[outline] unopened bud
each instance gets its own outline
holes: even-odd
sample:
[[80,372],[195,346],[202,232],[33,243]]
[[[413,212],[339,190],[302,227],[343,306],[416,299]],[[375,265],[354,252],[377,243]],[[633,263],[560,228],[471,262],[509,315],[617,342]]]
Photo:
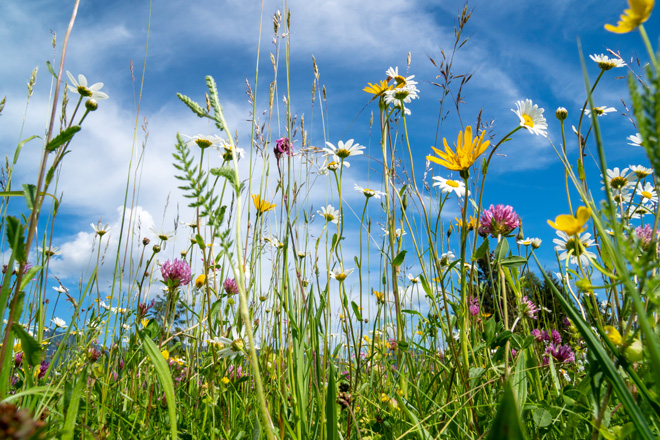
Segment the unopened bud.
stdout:
[[96,100],[92,99],[88,99],[85,103],[85,106],[88,111],[93,111],[97,110],[98,106],[98,104]]
[[556,118],[561,121],[562,121],[566,119],[568,115],[568,113],[567,109],[563,107],[559,107],[556,111]]

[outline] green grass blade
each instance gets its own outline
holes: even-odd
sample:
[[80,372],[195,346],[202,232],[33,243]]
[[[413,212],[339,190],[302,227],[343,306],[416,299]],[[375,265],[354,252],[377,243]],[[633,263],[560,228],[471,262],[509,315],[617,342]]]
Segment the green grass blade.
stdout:
[[160,351],[153,341],[142,331],[138,333],[143,345],[145,351],[151,359],[153,363],[167,401],[168,411],[170,422],[171,438],[174,440],[178,439],[177,430],[177,423],[175,402],[174,387],[169,368],[165,360]]
[[84,388],[87,382],[87,368],[85,367],[74,388],[66,411],[66,415],[63,427],[63,431],[62,440],[72,440],[74,437],[74,430],[80,404],[80,400]]
[[492,425],[488,436],[488,440],[499,440],[501,439],[514,440],[526,439],[520,418],[518,408],[510,382],[507,382],[504,393],[499,405],[498,411]]
[[336,396],[336,390],[335,371],[332,362],[329,363],[328,374],[329,378],[328,383],[328,387],[326,395],[326,440],[339,440],[339,435],[337,429],[337,419]]

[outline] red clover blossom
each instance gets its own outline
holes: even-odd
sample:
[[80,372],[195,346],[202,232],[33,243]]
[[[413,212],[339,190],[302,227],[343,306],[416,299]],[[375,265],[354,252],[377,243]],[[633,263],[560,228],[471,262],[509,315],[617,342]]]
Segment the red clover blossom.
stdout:
[[479,234],[485,237],[491,235],[492,237],[505,236],[509,234],[520,225],[520,218],[511,206],[498,204],[497,206],[491,205],[489,209],[484,210],[480,219]]
[[181,260],[175,259],[173,262],[169,260],[162,264],[161,268],[161,272],[164,283],[173,288],[189,284],[191,280],[191,269],[185,260]]

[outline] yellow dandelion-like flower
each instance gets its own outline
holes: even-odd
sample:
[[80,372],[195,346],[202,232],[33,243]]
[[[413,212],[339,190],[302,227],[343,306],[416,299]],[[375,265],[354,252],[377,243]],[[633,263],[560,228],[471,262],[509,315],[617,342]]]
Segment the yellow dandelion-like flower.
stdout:
[[230,383],[230,379],[226,376],[222,378],[221,381],[224,385],[228,385]]
[[616,26],[609,24],[605,24],[605,29],[611,32],[618,33],[627,33],[635,30],[638,26],[647,21],[651,14],[654,4],[654,0],[628,0],[629,9],[624,10]]
[[560,215],[556,217],[555,221],[548,220],[548,224],[554,228],[565,233],[570,236],[576,235],[586,230],[585,224],[590,218],[592,213],[590,208],[586,207],[579,207],[575,217],[569,214]]
[[374,291],[374,296],[375,296],[378,303],[383,303],[385,302],[384,293],[385,292],[379,291]]
[[258,214],[262,214],[269,211],[274,209],[277,205],[276,204],[272,204],[265,200],[261,199],[260,195],[256,194],[252,194],[252,196],[253,202]]
[[169,351],[165,349],[166,350],[161,351],[161,353],[164,358],[164,359],[168,360],[169,358]]
[[468,170],[482,153],[486,150],[490,143],[490,140],[483,141],[485,133],[483,131],[479,137],[473,137],[472,126],[467,126],[464,132],[459,132],[455,147],[455,151],[450,148],[445,137],[443,141],[445,149],[444,151],[431,147],[440,158],[430,155],[426,157],[428,160],[443,166],[449,170],[460,171]]
[[388,81],[384,80],[379,81],[381,82],[375,84],[369,83],[367,84],[369,85],[362,90],[366,92],[374,95],[374,98],[379,96],[389,90],[393,89],[392,85],[388,85]]
[[202,274],[198,276],[195,281],[195,285],[197,288],[201,288],[205,285],[206,281],[206,278],[205,274]]

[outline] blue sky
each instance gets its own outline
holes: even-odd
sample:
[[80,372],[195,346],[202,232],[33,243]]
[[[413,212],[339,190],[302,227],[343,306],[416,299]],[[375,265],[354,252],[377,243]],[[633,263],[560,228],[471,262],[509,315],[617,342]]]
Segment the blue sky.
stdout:
[[[312,55],[316,59],[327,94],[327,141],[354,139],[361,144],[376,147],[378,139],[369,134],[369,113],[378,111],[374,102],[366,107],[370,96],[361,91],[367,82],[381,81],[390,65],[405,69],[408,51],[413,56],[409,72],[419,82],[420,98],[410,105],[409,129],[417,174],[422,176],[429,147],[435,143],[440,89],[432,84],[439,72],[428,59],[441,60],[441,49],[450,54],[456,17],[465,3],[457,1],[336,0],[332,1],[295,0],[285,3],[291,12],[291,101],[294,114],[305,114],[307,130],[314,123],[312,145],[324,146],[318,102],[311,109]],[[273,12],[284,9],[282,2],[227,0],[187,2],[163,1],[153,2],[139,127],[146,118],[149,132],[138,202],[145,230],[151,225],[171,231],[177,204],[185,218],[185,201],[177,188],[171,161],[176,131],[187,134],[215,133],[175,98],[178,91],[203,102],[205,74],[215,76],[231,129],[237,132],[244,148],[248,139],[250,106],[245,95],[245,78],[254,85],[261,7],[263,16],[257,103],[257,110],[266,109],[268,84],[274,79],[270,62]],[[495,142],[519,123],[512,111],[517,100],[529,98],[545,110],[551,140],[559,147],[561,138],[554,112],[561,105],[569,110],[567,125],[576,124],[585,95],[577,45],[580,38],[592,82],[599,70],[587,55],[605,53],[608,48],[620,53],[627,62],[638,56],[643,65],[647,57],[638,34],[616,35],[603,30],[604,23],[614,23],[627,4],[623,1],[540,2],[500,1],[471,1],[474,12],[463,33],[470,40],[459,50],[454,63],[454,74],[474,74],[464,91],[463,122],[473,126],[480,108],[486,121],[494,120],[493,132]],[[149,17],[148,1],[82,2],[70,41],[65,70],[85,74],[91,83],[101,81],[109,97],[88,120],[64,163],[57,190],[65,195],[53,243],[64,251],[52,266],[53,272],[72,284],[89,270],[93,239],[90,222],[111,223],[117,236],[118,209],[122,204],[135,124],[135,96],[129,68],[132,59],[139,89]],[[0,141],[5,155],[11,155],[19,138],[45,132],[51,82],[44,61],[58,59],[73,2],[9,1],[0,3],[0,48],[6,62],[0,63],[0,97],[7,95],[7,104],[0,118]],[[489,174],[484,204],[511,204],[523,219],[526,235],[543,238],[542,258],[549,266],[554,258],[551,241],[555,234],[545,221],[567,211],[561,164],[546,140],[522,131],[500,149]],[[641,149],[627,145],[626,137],[637,132],[623,113],[621,98],[628,99],[624,68],[607,72],[595,94],[595,104],[615,107],[618,111],[602,118],[609,167],[648,164]],[[39,146],[35,141],[24,149],[14,185],[36,180]],[[378,179],[379,166],[363,157],[353,160],[349,185]],[[35,66],[39,67],[37,86],[29,106],[22,136],[19,131],[25,108],[26,82]],[[453,142],[461,125],[453,112],[443,125],[442,136]],[[183,233],[162,257],[176,257],[188,238]],[[645,24],[652,41],[657,41],[660,27],[657,14]],[[599,191],[598,172],[592,159],[587,159],[592,191]],[[326,203],[328,193],[316,190],[311,201],[316,210]],[[285,70],[279,69],[278,97],[279,104],[285,91]],[[356,194],[347,194],[347,202],[357,210],[362,206]],[[51,30],[57,33],[58,46],[55,55],[51,46]],[[576,141],[569,136],[568,148],[575,162]],[[283,130],[273,127],[271,141],[281,137]],[[144,137],[139,128],[135,144],[139,147]],[[432,172],[447,178],[449,174],[435,167]],[[278,57],[284,66],[283,48]]]

